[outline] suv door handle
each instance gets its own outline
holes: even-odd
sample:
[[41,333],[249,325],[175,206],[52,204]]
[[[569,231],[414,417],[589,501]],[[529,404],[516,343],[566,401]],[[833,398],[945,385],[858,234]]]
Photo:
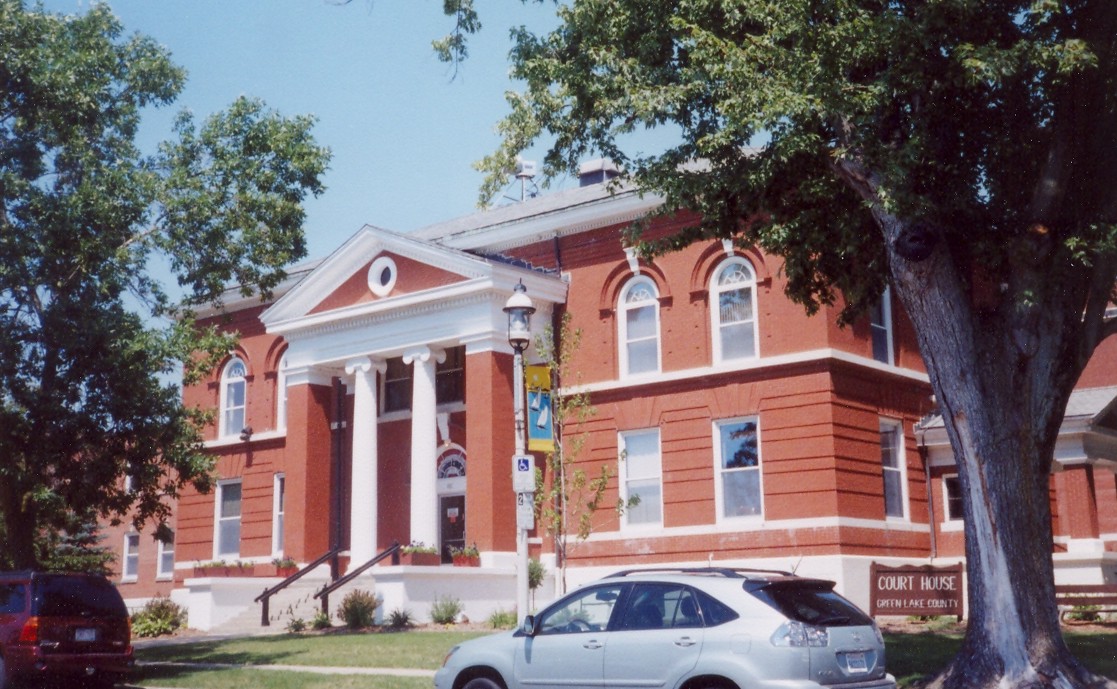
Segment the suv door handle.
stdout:
[[674,644],[681,647],[689,647],[695,645],[697,642],[689,636],[685,636],[675,640]]
[[591,650],[596,650],[602,648],[604,644],[595,639],[591,639],[586,641],[583,645],[584,648]]

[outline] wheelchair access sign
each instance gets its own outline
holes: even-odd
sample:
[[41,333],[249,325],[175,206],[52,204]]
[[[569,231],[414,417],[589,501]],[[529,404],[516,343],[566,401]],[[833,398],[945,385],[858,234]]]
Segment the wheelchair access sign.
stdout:
[[513,488],[516,493],[533,493],[535,490],[535,466],[534,457],[530,455],[515,455],[513,458]]

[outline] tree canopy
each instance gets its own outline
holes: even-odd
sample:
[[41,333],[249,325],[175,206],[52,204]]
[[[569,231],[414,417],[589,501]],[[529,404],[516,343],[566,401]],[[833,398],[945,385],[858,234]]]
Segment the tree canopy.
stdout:
[[184,408],[174,376],[180,368],[190,381],[230,349],[231,337],[196,328],[191,308],[218,305],[229,283],[265,293],[282,278],[282,267],[305,255],[302,202],[308,194],[319,195],[330,152],[313,142],[310,117],[285,118],[256,100],[243,98],[199,123],[186,111],[177,118],[174,138],[148,154],[136,147],[137,128],[146,109],[172,104],[185,83],[185,73],[154,40],[138,34],[128,36],[106,5],[97,4],[80,16],[62,16],[27,7],[22,0],[0,0],[0,427],[0,533],[5,539],[0,565],[30,567],[45,561],[33,544],[41,533],[79,529],[83,519],[118,518],[131,510],[137,524],[166,519],[169,499],[187,484],[206,490],[211,479],[212,460],[202,451],[200,431],[210,412]]
[[[877,301],[889,284],[913,324],[958,466],[964,508],[970,620],[962,652],[939,679],[949,686],[1081,686],[1104,682],[1079,667],[1061,640],[1053,591],[1050,479],[1055,442],[1069,395],[1092,352],[1113,327],[1106,317],[1117,274],[1117,6],[1110,0],[920,0],[575,0],[557,6],[561,25],[543,36],[515,29],[512,74],[524,87],[508,97],[512,112],[498,125],[505,143],[481,164],[489,174],[483,200],[503,186],[517,155],[539,141],[548,146],[544,174],[572,172],[590,155],[612,158],[642,192],[663,195],[661,214],[693,209],[701,220],[667,237],[643,237],[637,225],[626,240],[651,256],[706,238],[731,238],[740,245],[757,245],[782,259],[790,296],[814,311],[822,304],[839,303],[846,323]],[[667,132],[670,144],[648,153],[635,150],[631,134],[646,128]]]

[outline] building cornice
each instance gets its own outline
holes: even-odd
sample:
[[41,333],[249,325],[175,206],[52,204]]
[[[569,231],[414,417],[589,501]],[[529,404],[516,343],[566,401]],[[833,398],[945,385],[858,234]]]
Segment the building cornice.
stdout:
[[723,374],[766,370],[772,368],[829,361],[839,361],[917,382],[929,384],[929,377],[923,372],[886,365],[869,358],[830,348],[826,348],[791,354],[752,359],[701,367],[662,372],[614,380],[603,381],[568,387],[562,390],[560,394],[601,393],[650,386],[683,382]]

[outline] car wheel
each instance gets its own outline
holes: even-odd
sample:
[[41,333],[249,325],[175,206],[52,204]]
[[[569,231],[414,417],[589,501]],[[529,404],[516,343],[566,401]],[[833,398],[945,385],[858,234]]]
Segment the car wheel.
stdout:
[[462,689],[503,689],[501,684],[487,677],[475,677],[467,682]]

